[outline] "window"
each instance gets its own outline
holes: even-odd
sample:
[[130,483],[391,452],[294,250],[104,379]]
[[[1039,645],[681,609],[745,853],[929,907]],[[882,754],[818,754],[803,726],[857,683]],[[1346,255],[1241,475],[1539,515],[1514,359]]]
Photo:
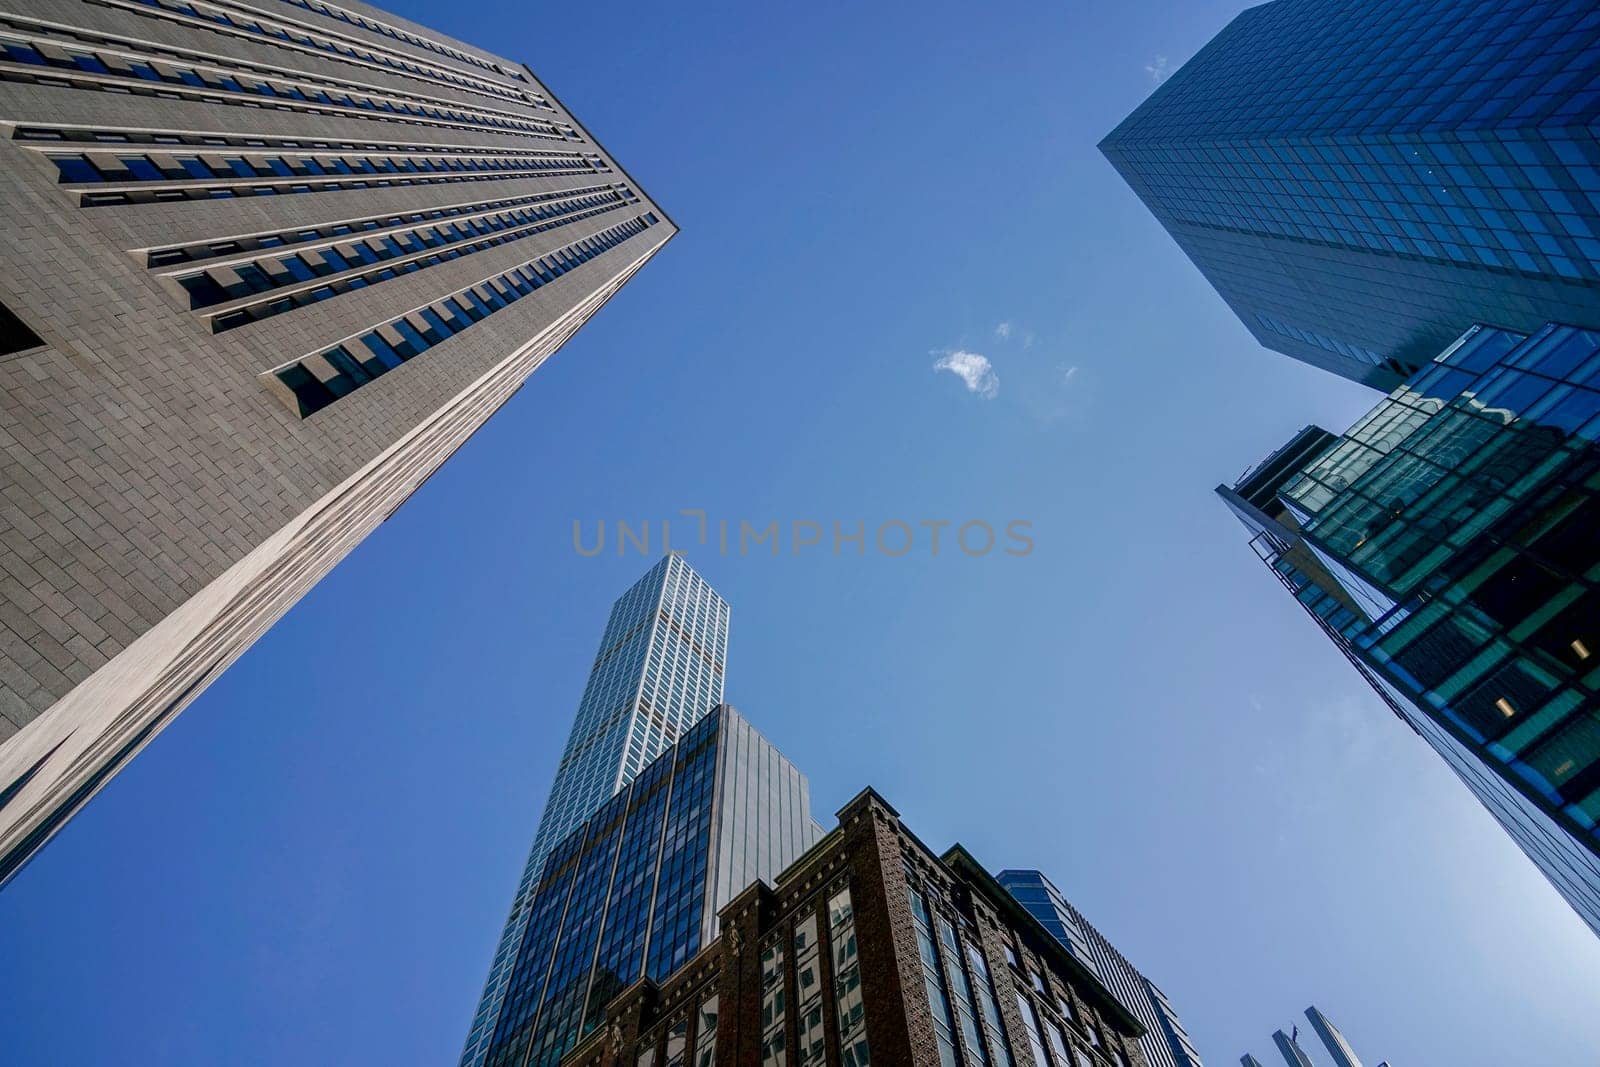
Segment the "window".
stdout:
[[800,1067],[824,1063],[826,1041],[824,1032],[821,1002],[822,991],[820,983],[818,921],[814,913],[797,925],[793,942],[796,961],[798,1012],[797,1054]]
[[44,344],[37,334],[4,305],[0,303],[0,356],[38,347]]
[[1016,951],[1010,943],[1006,942],[1003,946],[1006,959],[1009,965],[1014,968],[1021,969],[1021,965]]
[[980,950],[974,945],[964,942],[983,1017],[985,1032],[996,1062],[1001,1067],[1014,1067],[1009,1045],[999,1011],[996,993],[986,961]]
[[763,1056],[762,1067],[788,1067],[785,1026],[786,1016],[784,969],[784,947],[781,939],[770,943],[763,949],[761,960]]
[[846,887],[829,900],[828,909],[833,965],[836,1013],[838,1025],[842,1067],[870,1067],[870,1057],[864,1019],[864,1002],[860,982],[860,969],[850,890]]
[[956,1049],[954,1019],[940,964],[939,952],[933,936],[931,917],[924,896],[914,888],[908,888],[908,892],[924,975],[925,989],[937,1042],[942,1067],[959,1067],[960,1059]]
[[[1016,1005],[1027,1031],[1035,1067],[1052,1067],[1052,1062],[1044,1047],[1038,1016],[1031,1001],[1020,990],[1015,992]],[[1064,1063],[1054,1067],[1070,1067]]]
[[713,995],[701,1004],[697,1025],[695,1067],[714,1067],[719,1005],[719,996]]
[[665,1067],[685,1067],[685,1063],[687,1051],[687,1035],[688,1023],[685,1019],[679,1021],[672,1026],[667,1039]]

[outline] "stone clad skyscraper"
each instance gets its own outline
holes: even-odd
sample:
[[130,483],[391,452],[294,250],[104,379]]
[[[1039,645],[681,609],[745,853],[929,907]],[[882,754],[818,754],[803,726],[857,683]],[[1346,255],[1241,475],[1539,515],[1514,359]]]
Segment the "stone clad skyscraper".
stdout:
[[[0,302],[0,880],[11,874],[134,753],[447,459],[676,231],[664,214],[528,68],[351,0],[31,0],[0,20]],[[302,673],[337,670],[374,634],[355,634]]]
[[1246,9],[1102,141],[1103,152],[1262,345],[1347,377],[1389,391],[1476,321],[1529,333],[1549,321],[1600,327],[1600,92],[1600,33],[1592,0],[1503,0],[1494,4],[1453,0],[1278,0]]
[[616,794],[626,789],[639,773],[723,701],[730,607],[680,555],[666,555],[614,603],[531,849],[462,1056],[463,1067],[481,1064],[493,1038],[547,855]]

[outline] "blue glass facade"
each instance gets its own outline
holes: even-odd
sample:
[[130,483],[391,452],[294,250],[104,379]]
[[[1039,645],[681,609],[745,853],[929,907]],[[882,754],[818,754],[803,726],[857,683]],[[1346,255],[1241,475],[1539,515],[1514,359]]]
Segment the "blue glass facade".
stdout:
[[[550,850],[577,828],[722,701],[730,607],[679,554],[669,554],[661,559],[613,605],[505,927],[461,1058],[461,1067],[480,1067],[496,1029],[519,946],[524,943],[537,879]],[[661,842],[622,841],[623,861],[642,864],[653,875]],[[613,936],[603,948],[619,954],[627,950]]]
[[[1445,759],[1594,930],[1600,934],[1600,447],[1600,332],[1549,324],[1529,335],[1475,326],[1340,437],[1309,429],[1222,495],[1252,530],[1258,554],[1396,712]],[[1293,470],[1276,460],[1286,453],[1302,461]]]
[[1035,870],[1004,870],[996,880],[1063,945],[1072,956],[1089,969],[1146,1028],[1138,1043],[1149,1067],[1203,1067],[1199,1055],[1166,996],[1134,967],[1107,939],[1080,914],[1042,872]]
[[1102,142],[1102,151],[1263,345],[1358,381],[1391,390],[1475,321],[1530,333],[1548,320],[1600,327],[1600,16],[1591,0],[1278,0],[1244,11]]
[[606,1004],[641,977],[663,983],[716,936],[717,911],[756,879],[771,880],[822,836],[811,816],[806,778],[729,706],[723,705],[691,727],[673,749],[661,755],[550,852],[536,881],[523,938],[514,954],[502,1007],[484,1052],[487,1067],[553,1067],[570,1048],[603,1022]]

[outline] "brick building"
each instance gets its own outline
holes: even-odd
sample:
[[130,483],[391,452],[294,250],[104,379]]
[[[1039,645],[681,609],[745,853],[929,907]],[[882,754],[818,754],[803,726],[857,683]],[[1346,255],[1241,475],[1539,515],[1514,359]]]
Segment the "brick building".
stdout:
[[603,1021],[560,1062],[566,1067],[869,1067],[1144,1067],[1140,1022],[960,845],[936,855],[909,830],[889,803],[869,787],[839,811],[838,825],[770,884],[756,881],[720,912],[720,935],[662,984],[639,979],[612,999]]
[[[0,330],[0,880],[10,875],[133,754],[432,473],[676,232],[668,218],[527,68],[352,0],[31,0],[0,19]],[[356,634],[305,673],[334,668],[376,635]]]

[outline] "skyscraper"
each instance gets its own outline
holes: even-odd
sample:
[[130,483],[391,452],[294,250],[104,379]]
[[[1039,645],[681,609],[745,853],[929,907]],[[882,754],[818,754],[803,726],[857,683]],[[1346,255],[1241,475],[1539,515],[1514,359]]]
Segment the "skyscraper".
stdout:
[[[0,878],[5,878],[284,611],[405,500],[676,231],[630,177],[526,67],[350,0],[36,0],[7,15],[0,29],[0,193],[9,223],[0,229],[0,729]],[[307,676],[340,668],[362,643],[390,638],[365,633],[297,668]]]
[[[1305,1014],[1336,1067],[1362,1067],[1362,1063],[1348,1042],[1329,1019],[1313,1005],[1305,1010]],[[1297,1027],[1293,1033],[1287,1034],[1280,1029],[1273,1033],[1272,1039],[1287,1067],[1316,1067],[1299,1042]],[[1243,1067],[1262,1067],[1259,1061],[1248,1052],[1239,1059]],[[1386,1063],[1379,1067],[1388,1067]]]
[[1548,320],[1600,327],[1600,145],[1593,132],[1600,117],[1600,35],[1591,0],[1505,0],[1489,4],[1447,0],[1277,0],[1244,11],[1103,140],[1102,151],[1262,345],[1387,392],[1476,321],[1530,333]]
[[[606,1009],[604,1019],[560,1061],[564,1067],[1096,1067],[1142,1067],[1138,1019],[962,846],[931,852],[881,796],[868,787],[838,812],[838,824],[780,875],[752,883],[721,910],[720,935],[663,982],[645,976],[619,992]],[[549,1060],[531,1059],[528,1067],[552,1067]]]
[[1166,995],[1126,959],[1093,925],[1089,923],[1042,872],[1035,870],[1004,870],[996,878],[1043,926],[1065,946],[1070,954],[1090,969],[1142,1023],[1145,1032],[1138,1042],[1150,1067],[1202,1067],[1200,1057]]
[[481,1064],[493,1037],[546,856],[668,748],[723,700],[730,607],[678,553],[667,554],[614,603],[516,893],[462,1056],[463,1067]]
[[683,733],[679,741],[552,848],[536,879],[524,933],[515,950],[507,991],[484,1057],[489,1067],[553,1067],[571,1047],[601,1024],[611,999],[639,979],[665,982],[716,937],[719,911],[753,882],[773,879],[821,837],[823,831],[810,817],[808,780],[733,709],[723,704]]
[[1306,1009],[1305,1014],[1313,1029],[1333,1059],[1335,1067],[1363,1067],[1362,1063],[1347,1040],[1329,1018],[1313,1005]]
[[1597,934],[1600,930],[1600,447],[1600,332],[1550,324],[1530,336],[1475,326],[1341,436],[1310,426],[1256,469],[1217,491],[1251,532],[1256,553],[1395,713],[1438,752]]

